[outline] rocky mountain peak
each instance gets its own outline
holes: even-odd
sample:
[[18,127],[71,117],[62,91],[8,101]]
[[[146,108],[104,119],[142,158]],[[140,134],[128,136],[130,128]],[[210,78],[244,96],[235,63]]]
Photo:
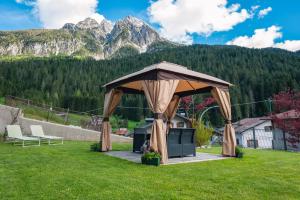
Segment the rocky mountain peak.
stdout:
[[145,23],[145,22],[135,17],[131,16],[128,16],[122,20],[121,21],[121,22],[132,25],[136,27],[140,27],[146,24]]
[[[149,25],[145,22],[133,16],[129,16],[113,24],[109,21],[104,19],[100,24],[94,18],[88,18],[75,24],[71,23],[67,23],[59,30],[35,30],[30,32],[30,34],[25,34],[17,32],[3,32],[1,36],[0,49],[0,55],[21,55],[25,54],[31,55],[42,56],[57,55],[61,54],[66,55],[76,55],[91,56],[97,59],[104,59],[113,57],[117,55],[128,55],[134,53],[140,53],[148,51],[154,51],[157,49],[162,49],[167,46],[175,46],[163,38]],[[20,33],[22,37],[14,43],[11,42],[11,37],[17,34],[19,39]],[[29,43],[25,41],[34,41]]]
[[105,19],[103,19],[99,26],[100,26],[100,29],[103,30],[104,34],[105,32],[106,34],[111,32],[113,28],[113,24],[109,21]]
[[90,29],[99,28],[100,25],[99,24],[95,19],[89,18],[84,19],[86,20],[81,21],[76,24],[76,27],[80,29]]
[[64,29],[72,31],[75,31],[76,29],[76,25],[72,23],[67,23],[61,28]]

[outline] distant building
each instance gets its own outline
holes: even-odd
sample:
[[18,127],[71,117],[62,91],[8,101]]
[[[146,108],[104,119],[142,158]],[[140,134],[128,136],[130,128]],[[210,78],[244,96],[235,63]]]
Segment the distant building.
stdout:
[[[239,121],[233,123],[234,129],[235,127],[237,145],[238,145],[245,148],[272,148],[273,133],[272,132],[272,124],[270,119],[254,118],[246,118]],[[224,129],[225,128],[223,128],[219,130],[223,133]]]
[[[172,119],[171,123],[173,128],[191,128],[192,126],[190,119],[186,117],[182,114],[176,114],[174,118]],[[154,118],[146,118],[145,120],[146,124],[139,128],[146,128],[148,133],[151,133],[152,122],[154,121]]]

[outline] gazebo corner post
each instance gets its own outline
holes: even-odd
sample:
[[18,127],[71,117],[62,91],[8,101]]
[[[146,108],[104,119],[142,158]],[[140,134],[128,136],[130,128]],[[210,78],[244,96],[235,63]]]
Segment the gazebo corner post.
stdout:
[[115,89],[112,89],[105,94],[105,98],[103,112],[103,119],[101,127],[100,144],[100,151],[104,152],[112,150],[112,146],[111,137],[110,135],[112,131],[111,126],[109,120],[109,118],[112,114],[121,100],[121,99],[123,92],[119,90]]
[[111,137],[110,138],[111,130],[111,126],[109,121],[109,117],[105,118],[104,117],[102,123],[101,127],[100,144],[100,151],[103,152],[109,151],[112,150]]
[[224,129],[223,138],[222,155],[225,156],[235,157],[236,137],[234,128],[231,122],[232,118],[231,112],[231,108],[230,95],[228,89],[227,90],[221,89],[217,87],[214,87],[211,92],[214,98],[217,102],[220,108],[220,110],[225,120],[225,125]]

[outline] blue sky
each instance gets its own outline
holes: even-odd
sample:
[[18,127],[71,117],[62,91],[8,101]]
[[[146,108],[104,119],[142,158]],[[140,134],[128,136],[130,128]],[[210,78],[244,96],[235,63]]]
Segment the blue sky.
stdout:
[[[113,22],[126,16],[130,15],[135,16],[149,23],[169,39],[176,41],[185,41],[204,44],[230,44],[237,44],[241,43],[245,46],[257,48],[268,46],[286,46],[286,41],[292,41],[293,47],[297,49],[300,38],[300,27],[299,23],[300,19],[300,0],[290,0],[286,1],[278,0],[228,0],[224,8],[228,8],[234,4],[240,4],[239,9],[236,9],[236,14],[240,14],[241,22],[235,22],[225,21],[221,23],[232,23],[229,27],[225,27],[221,24],[215,24],[211,31],[204,31],[197,22],[207,24],[217,22],[205,22],[197,12],[191,16],[187,16],[194,10],[188,6],[194,3],[199,4],[198,6],[211,8],[210,1],[220,2],[222,0],[177,0],[177,6],[176,1],[168,0],[158,0],[150,2],[150,0],[76,0],[78,1],[91,2],[88,9],[92,9],[81,15],[84,16],[91,12],[95,12]],[[15,30],[35,28],[49,28],[51,24],[45,26],[45,20],[52,18],[52,13],[47,13],[43,15],[42,6],[50,6],[41,4],[39,7],[34,5],[47,0],[0,0],[0,30]],[[160,14],[168,11],[167,6],[171,9],[176,5],[178,9],[183,10],[178,16],[168,15],[162,15]],[[53,8],[53,17],[58,16],[65,17],[61,13],[73,8],[69,6],[56,10],[57,6]],[[259,11],[268,8],[269,6],[272,10],[262,17],[258,15]],[[173,28],[177,21],[181,21],[177,28],[187,26],[183,31],[178,30],[177,33]],[[211,15],[206,13],[207,18],[213,19],[219,17],[212,11]],[[261,34],[254,37],[256,29],[264,29]],[[244,19],[241,14],[244,8],[249,15]],[[260,6],[254,12],[253,16],[249,17],[252,10],[253,6]],[[265,43],[259,40],[266,40],[265,38],[273,37],[271,41]],[[56,2],[62,2],[65,0],[53,0],[53,5]],[[206,3],[198,3],[202,1],[206,1]],[[195,24],[190,21],[194,19]],[[244,36],[249,38],[238,38]],[[170,3],[164,4],[163,1]],[[148,9],[152,9],[151,13]],[[202,13],[200,8],[199,13]],[[186,34],[184,30],[187,30]]]

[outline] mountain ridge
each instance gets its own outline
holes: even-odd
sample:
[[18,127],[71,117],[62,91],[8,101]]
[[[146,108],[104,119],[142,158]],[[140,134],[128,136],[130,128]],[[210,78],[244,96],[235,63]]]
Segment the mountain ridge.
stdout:
[[127,17],[113,24],[109,21],[104,19],[100,24],[94,19],[88,18],[75,24],[71,23],[66,23],[61,29],[37,29],[18,31],[0,31],[0,55],[11,56],[21,55],[40,56],[65,55],[66,56],[77,56],[92,57],[98,60],[103,59],[111,59],[120,49],[128,49],[127,53],[134,52],[142,53],[148,51],[148,47],[151,47],[151,51],[155,51],[153,44],[160,44],[160,49],[164,46],[168,48],[179,46],[178,44],[171,42],[163,38],[149,25],[145,22],[137,18],[128,15]]

